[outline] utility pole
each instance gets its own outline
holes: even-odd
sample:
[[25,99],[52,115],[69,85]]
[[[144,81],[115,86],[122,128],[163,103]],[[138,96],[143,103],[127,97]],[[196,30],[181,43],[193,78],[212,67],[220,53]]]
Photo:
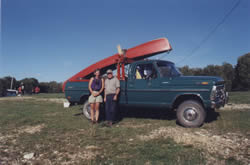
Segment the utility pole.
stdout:
[[13,83],[13,78],[12,76],[11,83],[10,89],[12,89]]

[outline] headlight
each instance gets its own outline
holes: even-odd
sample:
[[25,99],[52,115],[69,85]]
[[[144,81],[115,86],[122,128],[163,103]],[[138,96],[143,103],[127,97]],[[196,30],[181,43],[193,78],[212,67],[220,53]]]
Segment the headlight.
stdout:
[[215,100],[216,96],[216,86],[213,86],[211,92],[210,98],[211,100]]

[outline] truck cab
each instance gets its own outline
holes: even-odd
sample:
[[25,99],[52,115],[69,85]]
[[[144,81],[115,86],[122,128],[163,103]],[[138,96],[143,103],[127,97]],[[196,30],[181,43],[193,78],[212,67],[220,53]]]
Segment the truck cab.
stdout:
[[[170,94],[167,90],[170,86],[172,79],[181,75],[181,74],[172,62],[167,61],[153,60],[144,60],[142,61],[135,62],[130,65],[130,68],[128,74],[128,78],[125,83],[121,81],[122,86],[121,99],[121,104],[136,105],[154,106],[161,107],[171,107],[171,100],[169,96],[165,97]],[[128,98],[123,99],[123,95]]]

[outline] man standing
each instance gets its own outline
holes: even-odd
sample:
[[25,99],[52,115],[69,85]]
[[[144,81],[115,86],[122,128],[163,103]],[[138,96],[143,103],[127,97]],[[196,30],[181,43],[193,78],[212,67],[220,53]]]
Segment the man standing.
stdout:
[[24,85],[22,81],[21,84],[21,95],[24,95],[25,91],[24,90]]
[[116,105],[117,103],[118,97],[120,90],[120,82],[117,78],[113,76],[113,73],[111,69],[110,69],[108,70],[107,71],[107,79],[105,81],[104,101],[105,102],[106,102],[105,106],[106,116],[106,120],[108,121],[108,125],[111,126],[115,120]]

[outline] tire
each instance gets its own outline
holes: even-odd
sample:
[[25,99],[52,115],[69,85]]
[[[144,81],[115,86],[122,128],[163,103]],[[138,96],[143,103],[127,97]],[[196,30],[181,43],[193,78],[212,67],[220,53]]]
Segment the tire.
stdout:
[[185,127],[197,127],[201,126],[204,122],[206,118],[206,112],[202,105],[197,101],[193,100],[187,100],[189,101],[185,101],[178,106],[177,111],[177,120],[179,123],[180,124]]
[[90,112],[91,108],[90,110],[90,105],[88,101],[89,100],[86,100],[83,105],[83,114],[87,119],[91,119],[91,115]]

